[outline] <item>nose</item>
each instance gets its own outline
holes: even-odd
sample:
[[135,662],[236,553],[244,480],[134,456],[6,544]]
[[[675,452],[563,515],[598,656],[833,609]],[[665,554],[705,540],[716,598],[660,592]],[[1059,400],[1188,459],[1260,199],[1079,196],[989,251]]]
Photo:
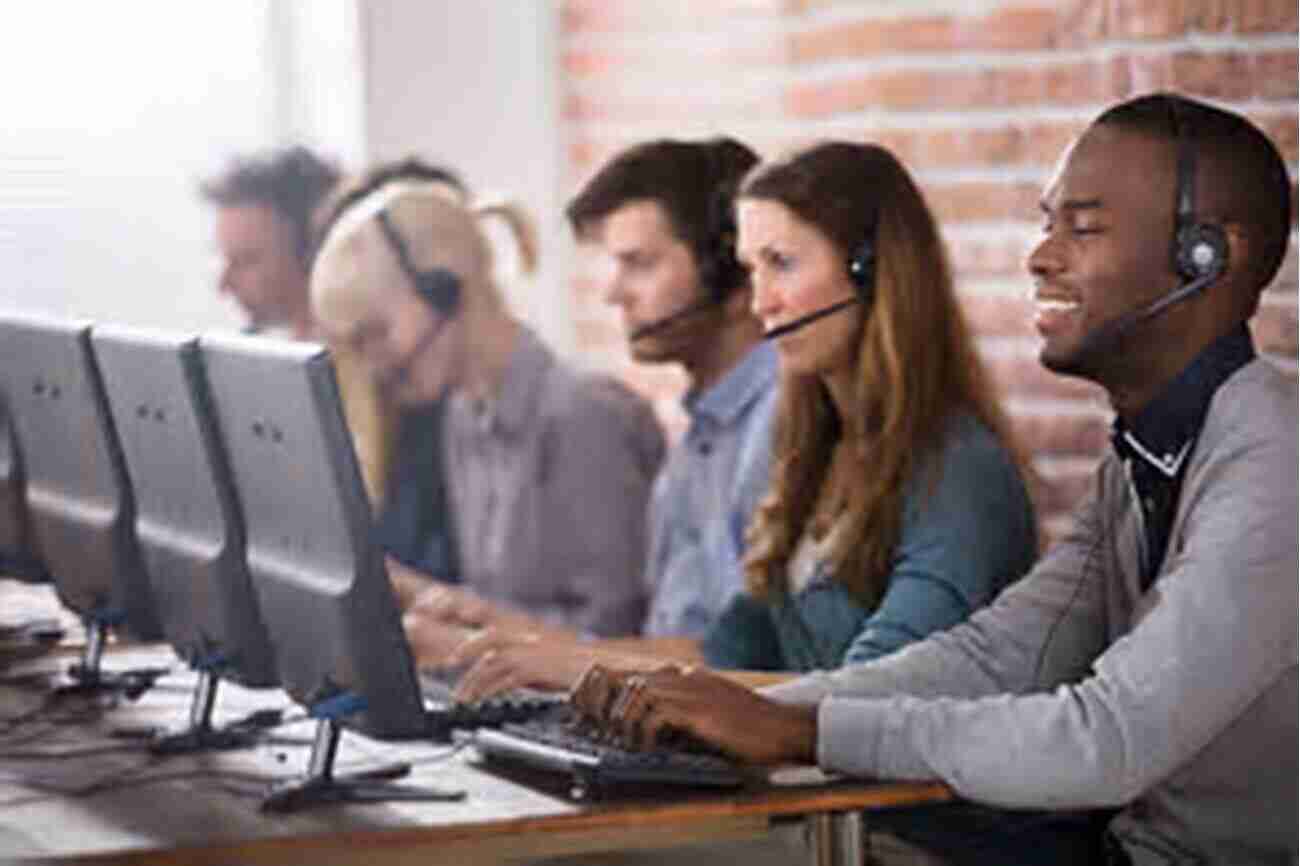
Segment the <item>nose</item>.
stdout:
[[604,284],[602,294],[602,299],[606,304],[620,307],[624,305],[628,296],[626,292],[622,275],[622,268],[612,267],[603,276]]
[[751,290],[751,311],[753,315],[761,320],[769,317],[780,311],[781,306],[781,300],[778,293],[774,289],[771,282],[759,268],[754,268],[750,271],[749,278]]
[[1059,246],[1055,241],[1055,234],[1048,232],[1036,245],[1031,251],[1026,261],[1026,267],[1030,274],[1036,278],[1042,280],[1049,279],[1063,271],[1064,263]]

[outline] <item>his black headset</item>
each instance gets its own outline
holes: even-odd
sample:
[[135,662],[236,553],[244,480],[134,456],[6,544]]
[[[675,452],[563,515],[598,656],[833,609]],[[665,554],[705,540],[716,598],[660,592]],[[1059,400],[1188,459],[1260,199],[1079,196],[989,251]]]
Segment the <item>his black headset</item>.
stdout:
[[[723,304],[733,289],[748,282],[747,272],[736,256],[737,231],[734,214],[734,198],[738,182],[720,184],[709,199],[705,220],[706,230],[703,243],[693,250],[700,282],[704,289],[703,297],[668,315],[640,326],[629,335],[630,340],[635,341],[660,332],[712,307]],[[721,174],[720,157],[713,149],[720,146],[716,141],[704,146],[709,149],[702,155],[711,167],[708,176],[715,177]]]

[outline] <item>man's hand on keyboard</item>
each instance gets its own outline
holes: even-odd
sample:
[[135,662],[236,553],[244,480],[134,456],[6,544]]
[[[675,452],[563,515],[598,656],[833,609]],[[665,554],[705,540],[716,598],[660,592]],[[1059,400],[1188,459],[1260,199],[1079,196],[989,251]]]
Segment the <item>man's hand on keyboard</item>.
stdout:
[[571,701],[582,714],[630,745],[646,749],[675,734],[686,734],[742,760],[762,764],[815,762],[816,743],[816,707],[777,703],[716,674],[694,666],[668,665],[651,672],[618,671],[596,664],[589,668],[571,694]]

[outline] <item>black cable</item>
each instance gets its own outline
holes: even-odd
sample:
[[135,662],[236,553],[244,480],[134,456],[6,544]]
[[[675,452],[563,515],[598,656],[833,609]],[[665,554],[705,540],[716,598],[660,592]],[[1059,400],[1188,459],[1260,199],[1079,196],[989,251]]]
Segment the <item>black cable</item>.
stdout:
[[[1039,648],[1032,675],[1029,682],[1029,691],[1038,690],[1042,664],[1045,659],[1046,653],[1054,638],[1055,633],[1066,617],[1080,594],[1084,584],[1096,567],[1097,557],[1106,541],[1113,535],[1118,518],[1117,513],[1111,513],[1108,517],[1107,523],[1103,531],[1098,532],[1088,550],[1071,594],[1066,604],[1058,613]],[[1100,503],[1100,495],[1095,502]]]

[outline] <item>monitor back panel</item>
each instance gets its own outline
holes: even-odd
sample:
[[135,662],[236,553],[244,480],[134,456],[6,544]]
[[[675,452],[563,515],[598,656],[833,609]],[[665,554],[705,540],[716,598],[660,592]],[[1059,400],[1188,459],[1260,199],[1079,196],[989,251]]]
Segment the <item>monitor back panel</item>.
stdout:
[[0,577],[13,577],[34,582],[49,580],[30,530],[25,499],[25,484],[20,447],[8,408],[4,390],[0,386]]
[[373,542],[368,502],[344,418],[329,354],[313,344],[234,336],[204,336],[199,342],[216,412],[226,443],[247,527],[247,550],[249,569],[274,648],[282,686],[299,702],[309,706],[347,692],[364,699],[364,710],[344,721],[370,735],[386,738],[421,736],[426,726],[417,681],[380,550]]
[[0,387],[6,394],[22,451],[28,524],[63,603],[82,615],[96,617],[114,625],[122,622],[140,640],[158,640],[162,635],[134,532],[134,505],[130,484],[91,348],[88,323],[5,316],[0,317]]
[[164,632],[181,657],[196,667],[213,669],[222,676],[251,686],[275,685],[273,655],[245,563],[244,529],[225,452],[206,389],[196,337],[98,326],[92,330],[92,342],[134,492],[137,534]]

